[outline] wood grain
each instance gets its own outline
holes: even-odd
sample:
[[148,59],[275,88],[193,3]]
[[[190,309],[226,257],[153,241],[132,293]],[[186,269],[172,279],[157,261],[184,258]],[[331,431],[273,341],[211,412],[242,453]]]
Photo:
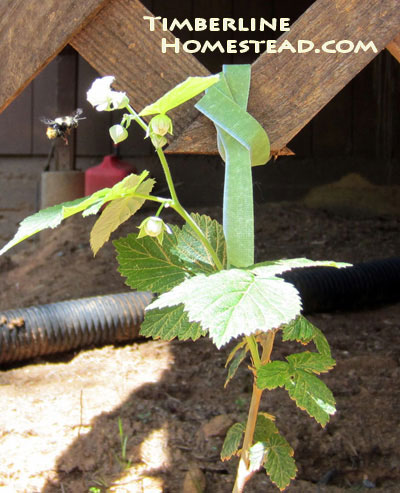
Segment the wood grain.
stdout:
[[[377,55],[373,51],[354,53],[307,53],[302,55],[285,50],[280,54],[262,54],[253,65],[253,75],[249,106],[249,111],[264,126],[270,137],[273,151],[281,149],[358,73]],[[298,39],[312,40],[317,47],[329,40],[373,41],[379,52],[398,34],[400,22],[400,11],[397,0],[317,0],[279,40],[288,40],[295,45]],[[216,153],[214,126],[201,115],[192,124],[167,150],[172,153]]]
[[386,47],[391,54],[396,58],[399,63],[400,61],[400,32]]
[[[173,35],[167,31],[162,31],[160,23],[156,21],[156,30],[150,33],[148,21],[143,20],[143,16],[152,15],[138,0],[111,0],[107,6],[81,31],[71,41],[72,46],[102,75],[114,75],[116,79],[115,87],[126,92],[130,99],[131,105],[138,111],[148,104],[152,102],[189,76],[204,76],[209,75],[208,70],[191,55],[183,52],[176,54],[173,50],[161,53],[161,38],[167,38],[167,43],[172,43],[175,39]],[[198,113],[189,102],[173,112],[175,133],[179,135],[192,121]]]
[[0,58],[1,62],[0,81],[0,112],[4,110],[11,101],[20,94],[29,83],[61,50],[68,42],[69,38],[79,30],[104,4],[107,0],[47,0],[1,0],[0,5]]

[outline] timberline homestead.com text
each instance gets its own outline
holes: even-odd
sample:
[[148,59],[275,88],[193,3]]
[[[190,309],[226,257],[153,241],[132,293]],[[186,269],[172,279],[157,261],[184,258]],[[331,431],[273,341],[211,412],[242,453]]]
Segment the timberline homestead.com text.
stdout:
[[[199,41],[194,39],[181,42],[178,37],[173,40],[162,38],[160,49],[163,54],[170,50],[176,53],[183,51],[191,54],[208,52],[233,53],[245,53],[251,50],[255,53],[280,53],[286,50],[301,54],[312,52],[319,53],[346,53],[372,50],[376,54],[378,51],[373,41],[353,40],[328,40],[316,46],[312,40],[299,39],[293,42],[286,39],[282,41],[270,40],[255,40],[249,39],[240,41],[233,39],[221,41]],[[163,31],[169,31],[186,29],[190,31],[208,31],[212,32],[221,31],[247,31],[252,32],[256,31],[263,32],[267,30],[283,32],[290,31],[290,18],[274,18],[270,19],[260,18],[240,19],[226,18],[195,18],[191,20],[187,19],[180,21],[176,18],[171,20],[157,16],[143,16],[144,20],[148,22],[150,31],[155,31],[159,25]],[[156,20],[161,22],[156,24]]]

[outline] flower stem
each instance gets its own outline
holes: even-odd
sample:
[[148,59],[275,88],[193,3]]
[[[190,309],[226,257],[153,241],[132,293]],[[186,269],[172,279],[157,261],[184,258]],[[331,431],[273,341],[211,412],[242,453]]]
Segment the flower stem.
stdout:
[[126,107],[130,114],[131,114],[135,117],[133,119],[138,123],[145,132],[147,132],[148,128],[148,126],[145,122],[136,112],[130,105],[126,105],[128,106]]
[[165,203],[161,203],[161,204],[158,209],[155,215],[156,217],[160,217],[159,216],[163,209],[165,205]]
[[275,331],[270,331],[265,334],[265,338],[261,342],[263,349],[261,359],[260,359],[256,342],[254,337],[250,336],[246,338],[250,349],[255,367],[253,386],[253,391],[248,416],[243,444],[240,457],[235,484],[232,493],[242,493],[246,483],[256,471],[251,469],[249,459],[249,450],[253,444],[253,440],[260,402],[263,390],[258,388],[256,383],[257,371],[258,367],[269,362],[274,342]]
[[[196,223],[182,206],[179,201],[176,192],[169,167],[164,153],[161,147],[156,150],[163,169],[172,200],[168,202],[168,205],[174,209],[189,225],[193,230],[196,235],[210,254],[218,270],[222,270],[223,266],[217,254],[206,237],[203,232]],[[135,111],[129,104],[126,109],[134,116],[134,119],[146,133],[148,129],[148,125],[145,122]],[[156,197],[147,196],[146,198],[157,202],[167,203],[167,199],[163,199]],[[144,196],[140,197],[139,193],[137,196],[144,199]]]
[[173,200],[160,197],[149,195],[142,194],[138,193],[135,192],[133,196],[133,197],[152,201],[161,203],[165,207],[172,207],[172,201]]
[[165,155],[161,148],[157,148],[157,153],[163,168],[169,190],[171,195],[172,201],[170,205],[189,225],[193,230],[196,235],[210,254],[218,270],[222,270],[223,266],[217,254],[200,228],[180,203],[176,193],[171,174]]
[[179,202],[175,189],[170,170],[164,153],[161,147],[157,149],[157,154],[161,163],[165,176],[167,183],[173,202],[179,204]]

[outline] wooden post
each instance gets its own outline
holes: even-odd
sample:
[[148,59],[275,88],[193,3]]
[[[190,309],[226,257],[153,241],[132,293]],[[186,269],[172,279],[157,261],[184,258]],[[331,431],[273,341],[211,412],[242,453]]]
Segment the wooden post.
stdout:
[[[77,93],[76,88],[76,80],[78,57],[75,51],[72,47],[68,46],[60,53],[57,63],[57,116],[64,116],[72,114],[76,108]],[[71,133],[68,137],[68,145],[61,139],[57,139],[55,151],[55,161],[54,165],[50,165],[50,169],[57,170],[75,170],[75,132],[73,129]]]

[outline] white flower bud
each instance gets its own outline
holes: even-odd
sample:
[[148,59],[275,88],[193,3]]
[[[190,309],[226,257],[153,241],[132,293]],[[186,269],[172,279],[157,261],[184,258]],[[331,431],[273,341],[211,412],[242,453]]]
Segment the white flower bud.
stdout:
[[119,124],[117,124],[110,127],[109,132],[112,139],[115,144],[117,144],[125,140],[128,136],[128,132],[125,127]]
[[161,218],[156,216],[152,216],[147,218],[140,224],[139,229],[140,230],[137,238],[141,238],[145,236],[156,237],[160,244],[162,244],[164,232],[171,234],[172,232],[171,228],[166,224],[164,222]]
[[164,224],[162,219],[158,217],[149,217],[147,221],[144,226],[144,229],[147,235],[154,237],[158,236],[163,230],[163,224]]

